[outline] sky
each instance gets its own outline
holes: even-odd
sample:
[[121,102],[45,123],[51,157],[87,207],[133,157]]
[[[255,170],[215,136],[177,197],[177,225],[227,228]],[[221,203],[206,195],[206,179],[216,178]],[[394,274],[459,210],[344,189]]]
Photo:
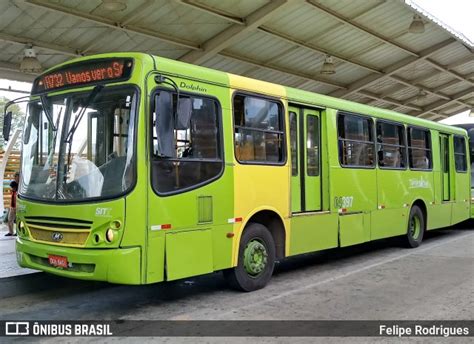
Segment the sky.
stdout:
[[[412,2],[439,19],[456,31],[461,33],[472,42],[474,42],[474,21],[472,17],[474,10],[474,0],[406,0],[407,3]],[[31,84],[22,82],[16,82],[3,79],[0,79],[0,88],[9,88],[27,91],[31,90]],[[469,110],[459,115],[453,116],[442,121],[444,123],[453,124],[468,121],[474,123],[474,117],[469,117]],[[4,96],[10,99],[13,99],[25,95],[20,93],[6,92],[0,90],[0,96]],[[24,104],[19,104],[24,111],[25,109]]]

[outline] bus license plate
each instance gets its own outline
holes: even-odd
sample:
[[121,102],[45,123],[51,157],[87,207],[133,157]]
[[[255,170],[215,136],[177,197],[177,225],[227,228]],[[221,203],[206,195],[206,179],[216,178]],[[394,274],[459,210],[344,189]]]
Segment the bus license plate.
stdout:
[[48,255],[49,264],[56,267],[67,268],[68,268],[68,264],[67,257],[54,255]]

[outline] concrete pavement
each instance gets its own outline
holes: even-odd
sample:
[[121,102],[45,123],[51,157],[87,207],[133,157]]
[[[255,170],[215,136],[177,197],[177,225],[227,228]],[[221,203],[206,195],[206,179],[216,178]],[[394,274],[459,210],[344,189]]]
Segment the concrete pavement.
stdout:
[[20,268],[17,263],[16,259],[15,248],[15,237],[5,237],[4,235],[8,233],[6,225],[2,224],[0,226],[0,279],[2,278],[20,275],[32,273],[37,271],[29,269]]

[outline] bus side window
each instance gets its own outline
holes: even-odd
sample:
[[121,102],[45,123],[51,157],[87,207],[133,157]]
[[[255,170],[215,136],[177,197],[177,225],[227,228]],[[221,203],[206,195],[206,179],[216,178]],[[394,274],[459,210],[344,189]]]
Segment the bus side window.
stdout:
[[466,145],[464,137],[462,137],[454,136],[454,151],[455,163],[456,171],[459,172],[466,172],[467,170],[467,162]]
[[278,102],[257,97],[242,95],[236,95],[233,102],[234,110],[234,126],[235,154],[236,158],[239,162],[271,164],[279,164],[283,162],[285,158],[284,131],[282,106]]
[[153,112],[152,117],[153,150],[152,169],[152,184],[155,191],[159,194],[168,194],[203,185],[219,177],[223,169],[223,153],[221,149],[221,140],[219,106],[216,100],[197,96],[180,95],[180,99],[190,101],[191,113],[189,120],[180,120],[173,117],[178,97],[173,93],[173,106],[168,112],[160,115],[172,117],[172,134],[169,138],[170,142],[164,142],[172,147],[172,156],[160,156],[158,149],[158,134],[156,124],[157,114]]
[[432,168],[431,137],[429,130],[422,129],[418,128],[410,127],[408,129],[409,162],[410,168],[414,169],[429,170]]
[[338,117],[338,127],[339,157],[341,166],[367,167],[371,167],[375,166],[374,151],[373,124],[372,119],[368,117],[344,113],[340,113]]
[[406,154],[405,133],[405,129],[403,125],[399,124],[388,123],[383,121],[377,121],[377,151],[378,163],[380,168],[406,168]]

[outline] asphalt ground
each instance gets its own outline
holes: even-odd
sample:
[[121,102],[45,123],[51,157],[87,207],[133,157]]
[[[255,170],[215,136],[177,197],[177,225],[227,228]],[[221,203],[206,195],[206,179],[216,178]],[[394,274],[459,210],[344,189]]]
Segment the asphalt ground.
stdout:
[[[241,293],[228,288],[220,272],[183,280],[144,286],[127,286],[67,279],[43,273],[36,273],[0,279],[0,320],[370,320],[474,320],[474,235],[473,224],[428,232],[420,248],[410,249],[402,247],[397,239],[388,239],[341,249],[335,249],[288,258],[277,264],[272,280],[266,288],[250,293]],[[157,342],[262,343],[314,342],[329,343],[348,342],[352,343],[391,342],[399,339],[383,338],[274,338],[266,337],[238,338],[192,338],[171,337],[161,338]],[[156,342],[154,338],[107,338],[37,338],[42,342],[148,342]],[[433,338],[411,337],[401,341],[429,343],[440,342],[473,342],[467,338]],[[20,338],[19,341],[30,341],[34,338]]]

